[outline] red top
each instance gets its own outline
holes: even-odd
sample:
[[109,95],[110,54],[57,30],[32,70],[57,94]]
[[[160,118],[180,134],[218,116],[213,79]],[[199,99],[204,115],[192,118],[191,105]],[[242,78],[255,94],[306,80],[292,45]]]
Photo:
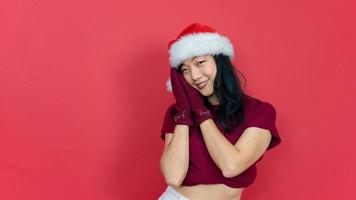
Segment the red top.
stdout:
[[[256,175],[256,163],[260,161],[263,157],[263,155],[252,165],[242,173],[237,176],[230,178],[224,177],[221,171],[217,166],[211,157],[205,144],[204,139],[199,126],[195,126],[189,127],[189,167],[185,178],[181,185],[188,186],[202,184],[214,184],[221,183],[234,188],[246,187],[254,182]],[[234,145],[247,127],[258,127],[270,130],[272,137],[271,143],[266,150],[269,150],[280,144],[281,140],[275,125],[276,115],[276,110],[271,104],[257,99],[254,99],[244,95],[242,99],[244,106],[245,118],[240,124],[235,127],[233,131],[229,133],[225,133],[221,127],[217,122],[217,110],[220,105],[212,105],[208,107],[212,114],[215,123],[228,141]],[[172,104],[166,111],[163,125],[161,131],[160,139],[164,140],[165,133],[171,134],[174,133],[175,124],[170,114],[175,104]]]

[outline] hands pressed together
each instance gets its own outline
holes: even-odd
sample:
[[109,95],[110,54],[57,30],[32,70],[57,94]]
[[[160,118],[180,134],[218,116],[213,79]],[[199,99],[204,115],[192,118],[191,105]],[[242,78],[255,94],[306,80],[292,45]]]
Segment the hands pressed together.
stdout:
[[204,105],[204,101],[203,97],[200,92],[191,86],[184,78],[182,74],[177,72],[176,68],[171,68],[170,75],[172,86],[172,91],[175,97],[176,101],[175,107],[177,112],[174,118],[175,123],[184,125],[193,126],[196,122],[196,124],[200,124],[204,121],[212,117],[211,113],[208,108]]

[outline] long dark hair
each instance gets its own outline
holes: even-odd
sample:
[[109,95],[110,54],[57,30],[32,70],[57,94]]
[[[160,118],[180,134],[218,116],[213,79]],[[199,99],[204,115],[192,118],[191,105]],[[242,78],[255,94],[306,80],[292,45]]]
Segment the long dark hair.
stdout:
[[[231,62],[228,56],[222,54],[218,54],[213,56],[216,63],[217,68],[217,72],[214,83],[214,91],[220,103],[219,116],[218,120],[220,124],[224,131],[229,132],[241,122],[244,117],[243,104],[242,100],[244,93],[241,87],[241,84],[236,72],[240,72]],[[210,104],[205,97],[205,104]],[[241,72],[241,74],[246,82],[246,79]]]
[[[240,81],[237,72],[244,78],[246,84],[246,79],[244,75],[232,64],[229,57],[223,54],[213,55],[217,68],[217,73],[213,84],[214,92],[218,99],[220,104],[218,111],[218,122],[223,129],[226,133],[230,133],[243,119],[245,115],[243,108],[243,101],[242,99],[244,95],[247,97],[253,98],[245,93],[242,89]],[[207,106],[212,106],[206,97],[204,99],[204,104]],[[178,69],[180,72],[181,64]]]

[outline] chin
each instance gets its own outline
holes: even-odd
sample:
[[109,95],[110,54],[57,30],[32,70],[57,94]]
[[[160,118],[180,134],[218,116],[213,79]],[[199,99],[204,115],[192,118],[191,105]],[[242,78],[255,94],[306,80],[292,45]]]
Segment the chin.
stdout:
[[214,94],[213,93],[212,91],[200,91],[200,92],[203,96],[208,97]]

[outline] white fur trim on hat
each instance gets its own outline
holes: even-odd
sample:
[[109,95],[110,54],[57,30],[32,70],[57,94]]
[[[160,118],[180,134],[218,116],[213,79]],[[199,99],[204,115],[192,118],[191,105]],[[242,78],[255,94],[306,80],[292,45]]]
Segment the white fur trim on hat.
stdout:
[[172,68],[177,68],[185,60],[194,56],[200,56],[208,54],[212,54],[213,55],[221,53],[229,56],[231,60],[234,56],[234,51],[233,46],[228,38],[217,33],[205,32],[207,33],[193,33],[182,37],[174,43],[172,45],[169,51],[170,56],[169,59]]

